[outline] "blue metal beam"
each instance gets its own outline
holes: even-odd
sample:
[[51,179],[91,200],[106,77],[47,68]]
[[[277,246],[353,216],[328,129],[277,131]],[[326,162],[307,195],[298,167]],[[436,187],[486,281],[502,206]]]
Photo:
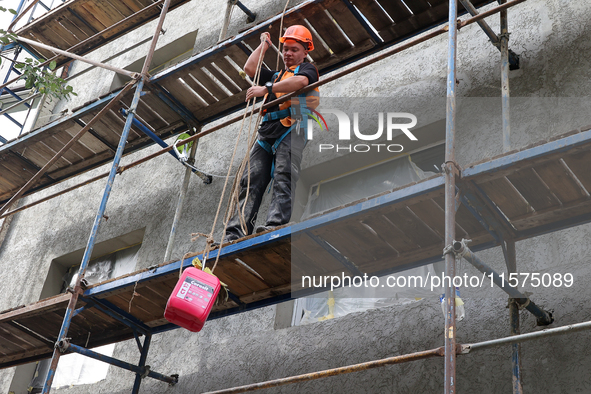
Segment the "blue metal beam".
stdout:
[[[407,200],[442,188],[444,183],[444,178],[440,176],[410,186],[357,204],[349,207],[279,229],[275,231],[226,246],[222,250],[221,258],[284,240],[300,232],[304,232],[352,217],[360,213],[378,209],[390,204],[403,202]],[[138,273],[115,281],[92,287],[84,292],[84,296],[88,297],[123,288],[135,282],[140,282],[179,271],[182,262],[184,268],[190,266],[194,256],[155,269]],[[209,259],[215,258],[219,250],[210,251]],[[203,256],[199,254],[199,259],[203,261]]]
[[167,105],[181,117],[189,127],[198,128],[201,126],[201,122],[196,118],[190,110],[189,110],[181,103],[169,92],[164,88],[157,83],[154,82],[147,86],[151,90]]
[[582,145],[587,144],[591,142],[591,129],[583,132],[572,135],[518,152],[511,154],[483,163],[472,166],[463,170],[462,175],[462,179],[468,179],[494,173],[508,168],[518,162],[529,160],[539,159],[549,155],[561,153]]
[[40,134],[60,124],[69,120],[77,119],[94,110],[99,109],[106,104],[120,92],[120,89],[84,107],[72,114],[54,121],[45,126],[42,127],[11,143],[0,148],[0,152],[6,149],[10,149],[14,148],[16,144],[21,144],[30,139],[36,137]]
[[113,358],[70,343],[63,346],[67,352],[73,352],[119,367],[136,373],[142,376],[147,376],[173,385],[178,383],[178,376],[168,376],[152,371],[148,367],[142,366],[138,366]]

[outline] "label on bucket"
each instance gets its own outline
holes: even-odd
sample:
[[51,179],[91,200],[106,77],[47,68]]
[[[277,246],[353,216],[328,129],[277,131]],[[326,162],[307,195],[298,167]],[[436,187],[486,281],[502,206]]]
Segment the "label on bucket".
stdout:
[[186,277],[178,292],[175,297],[177,297],[194,304],[201,305],[201,307],[205,309],[213,295],[214,291],[213,287],[210,286],[204,283],[200,282],[195,279],[190,277]]

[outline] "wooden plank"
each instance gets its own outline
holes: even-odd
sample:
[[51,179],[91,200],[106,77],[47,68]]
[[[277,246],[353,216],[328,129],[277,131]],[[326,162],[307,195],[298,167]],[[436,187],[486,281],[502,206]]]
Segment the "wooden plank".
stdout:
[[431,5],[425,0],[405,0],[405,3],[412,12],[415,15],[423,13],[431,8]]
[[566,164],[589,193],[591,193],[591,171],[589,170],[591,167],[591,152],[587,151],[584,151],[573,154],[566,155],[562,158]]
[[90,13],[102,24],[106,27],[113,25],[122,19],[115,9],[111,7],[105,7],[103,3],[99,0],[91,0],[81,3],[82,8],[86,9]]
[[[28,349],[35,348],[40,348],[45,347],[50,349],[54,349],[54,342],[48,340],[44,340],[37,335],[19,326],[15,323],[11,322],[0,324],[0,330],[1,330],[8,335],[12,335],[16,337],[18,341],[22,341]],[[4,337],[4,334],[0,334],[0,337]]]
[[215,104],[211,105],[197,114],[200,120],[209,118],[224,111],[237,105],[244,104],[246,96],[246,90],[240,93],[229,97],[224,100],[220,101]]
[[[91,134],[86,132],[77,142],[82,145],[88,149],[88,151],[92,153],[92,155],[105,151],[108,147],[98,139]],[[70,139],[78,133],[83,127],[77,125],[63,131],[68,135]]]
[[559,221],[567,220],[574,217],[591,213],[591,200],[585,200],[583,201],[577,201],[573,203],[564,204],[562,207],[555,207],[542,211],[538,211],[517,219],[512,222],[517,230],[521,231]]
[[[483,226],[469,211],[464,204],[461,204],[456,213],[456,224],[461,228],[461,232],[466,234],[466,237],[469,238],[473,237],[478,234],[482,234],[486,232]],[[433,197],[433,201],[443,210],[445,206],[445,197],[443,196]],[[456,233],[459,233],[458,228],[456,228]]]
[[155,111],[170,124],[175,123],[182,118],[173,110],[155,95],[151,92],[146,92],[148,93],[141,97],[145,104]]
[[[136,0],[119,0],[120,2],[124,4],[134,12],[134,13],[139,11],[144,8],[145,8],[145,5]],[[116,1],[118,0],[114,0]]]
[[[65,146],[53,135],[43,140],[44,144],[57,153]],[[61,157],[66,160],[71,164],[75,163],[83,159],[82,157],[75,153],[72,149],[69,149],[63,153]]]
[[36,28],[38,29],[33,31],[45,37],[58,45],[56,46],[61,49],[66,50],[78,43],[78,39],[62,26],[55,20],[50,20],[45,24]]
[[[208,91],[219,101],[231,96],[223,90],[218,84],[201,69],[201,62],[188,70],[190,75],[191,75]],[[191,85],[192,89],[194,87]],[[183,78],[186,82],[185,78]]]
[[231,59],[236,65],[242,69],[248,58],[248,55],[241,50],[237,45],[233,45],[226,48],[223,53]]
[[197,95],[209,105],[210,105],[215,103],[219,101],[208,91],[193,79],[193,77],[188,73],[198,66],[193,66],[189,69],[191,70],[185,69],[175,74],[177,78],[181,78]]
[[509,219],[526,214],[531,212],[531,207],[515,189],[511,183],[505,178],[501,178],[488,182],[479,185],[489,197]]
[[94,30],[90,27],[85,24],[71,13],[69,6],[68,8],[68,12],[64,13],[62,23],[70,23],[76,27],[79,30],[85,33],[87,37],[90,37],[97,33],[100,30]]
[[[442,240],[445,238],[445,211],[432,200],[427,200],[408,206],[408,208]],[[456,225],[456,233],[461,234],[458,230]]]
[[327,9],[331,15],[352,42],[355,45],[371,37],[361,24],[355,17],[343,2],[338,2]]
[[399,23],[410,18],[412,14],[405,5],[398,0],[377,0],[377,1],[383,9],[390,17],[395,23]]
[[299,276],[304,275],[318,275],[333,271],[342,270],[344,266],[331,255],[321,246],[316,242],[306,233],[298,233],[291,237],[292,273]]
[[240,93],[243,89],[235,85],[230,77],[226,76],[225,72],[222,72],[215,67],[213,63],[209,63],[211,64],[204,68],[206,69],[216,78],[222,83],[225,88],[233,94]]
[[68,177],[76,175],[81,171],[85,171],[93,168],[94,165],[98,163],[103,163],[108,160],[112,159],[114,155],[112,151],[108,150],[98,154],[90,158],[73,165],[52,171],[47,174],[54,179],[60,179],[64,177]]
[[232,256],[219,261],[215,271],[220,280],[227,284],[231,292],[236,295],[240,296],[269,288],[269,285],[257,276],[234,260],[235,256]]
[[83,3],[78,2],[74,2],[69,7],[89,25],[97,32],[104,30],[108,26],[101,22],[98,18],[93,15],[92,11],[90,12],[85,8],[83,7]]
[[131,308],[130,309],[129,298],[124,297],[125,293],[121,294],[117,294],[110,297],[106,298],[106,300],[128,313],[130,313],[139,320],[143,322],[148,322],[156,318],[150,311],[145,309],[145,305],[142,301],[134,299],[131,304]]
[[[30,39],[40,42],[47,45],[54,46],[55,48],[56,44],[54,43],[49,41],[44,37],[40,35],[36,34],[35,34],[31,31],[29,31],[25,36],[26,39],[26,35],[28,35]],[[54,52],[41,48],[34,48],[37,52],[41,54],[45,59],[48,59],[54,56]]]
[[116,10],[119,14],[120,16],[120,20],[124,19],[128,17],[134,13],[135,11],[128,6],[124,1],[118,0],[101,0],[101,2],[104,6],[106,8],[112,8]]
[[203,119],[199,116],[199,112],[204,108],[206,108],[206,104],[191,92],[180,82],[176,76],[173,76],[160,81],[160,85],[166,88],[175,98],[181,102],[181,104],[190,111],[200,120]]
[[374,234],[369,229],[357,221],[361,218],[356,218],[345,221],[341,221],[330,226],[325,226],[311,231],[316,235],[327,241],[331,245],[339,251],[341,255],[345,256],[359,267],[370,261],[389,256],[396,255],[397,251]]
[[3,180],[7,181],[15,187],[19,188],[27,182],[35,173],[26,172],[28,173],[24,174],[21,170],[22,167],[17,164],[15,166],[15,158],[8,156],[3,159],[0,163],[1,171]]
[[540,179],[531,167],[507,176],[507,178],[527,201],[536,211],[548,208],[549,207],[561,205],[556,197]]
[[546,184],[556,197],[564,204],[588,198],[588,194],[579,186],[568,169],[561,163],[563,162],[556,160],[558,161],[551,161],[534,167],[534,169],[540,177]]
[[287,256],[278,254],[273,248],[260,248],[256,254],[246,252],[231,256],[235,259],[238,258],[258,273],[262,278],[267,287],[273,287],[282,285],[290,282],[291,271],[290,260],[291,252]]
[[[239,86],[241,90],[247,90],[251,85],[243,78],[239,75],[239,71],[222,55],[226,55],[226,51],[225,51],[219,55],[221,56],[213,55],[209,60],[216,64],[228,78],[230,78],[235,84]],[[232,60],[236,62],[233,58]]]
[[359,9],[362,14],[379,33],[382,38],[387,42],[394,38],[393,34],[389,30],[393,23],[381,7],[375,1],[356,0],[352,0],[352,3]]
[[425,248],[435,244],[439,245],[442,241],[436,235],[431,232],[427,226],[408,211],[404,208],[399,208],[384,214],[385,217],[393,223],[411,239],[416,244],[423,248]]
[[80,42],[92,36],[93,34],[92,30],[88,28],[88,27],[84,25],[80,26],[73,21],[69,19],[63,15],[61,15],[55,20],[62,25],[72,34],[76,37],[79,42]]
[[340,53],[352,47],[343,34],[338,28],[336,24],[323,12],[316,12],[313,16],[308,18],[308,20],[313,27],[326,43],[332,51],[336,54]]
[[382,213],[374,215],[369,215],[363,218],[363,223],[369,226],[378,234],[400,254],[416,249],[420,247],[393,223],[387,219]]
[[[117,146],[118,145],[121,133],[122,130],[118,130],[108,123],[101,119],[100,119],[94,123],[92,127],[94,131],[108,142],[113,146]],[[82,120],[87,123],[95,116],[92,114],[88,114],[81,117]]]

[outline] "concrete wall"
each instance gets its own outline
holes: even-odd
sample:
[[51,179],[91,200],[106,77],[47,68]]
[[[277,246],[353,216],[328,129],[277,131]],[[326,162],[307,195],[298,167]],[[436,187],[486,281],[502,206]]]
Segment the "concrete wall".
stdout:
[[[159,372],[180,374],[180,384],[171,388],[158,381],[144,380],[142,393],[192,393],[234,386],[433,348],[443,345],[443,315],[436,299],[425,299],[411,304],[378,309],[306,326],[274,329],[275,306],[209,322],[199,335],[178,330],[155,336],[147,363]],[[591,3],[582,1],[531,0],[510,11],[511,48],[521,56],[521,69],[511,73],[511,95],[531,98],[573,97],[585,100],[591,87]],[[0,251],[1,310],[38,300],[52,260],[85,247],[105,183],[97,182],[17,214],[6,228]],[[99,243],[145,227],[144,241],[139,253],[137,269],[162,262],[184,169],[167,156],[161,156],[117,177],[107,209],[108,221],[102,224]],[[430,103],[432,99],[445,97],[447,37],[442,36],[322,87],[323,97],[387,97],[403,106],[406,97],[418,97],[415,103]],[[533,296],[538,304],[555,311],[556,326],[589,320],[591,314],[588,260],[591,256],[588,244],[591,227],[586,225],[517,243],[518,267],[524,272],[573,273],[576,282],[570,289],[558,288],[537,289]],[[591,357],[585,349],[590,338],[588,333],[523,344],[524,392],[591,393]],[[437,393],[443,391],[443,360],[433,359],[262,391],[266,393],[326,392],[331,393]],[[500,55],[475,24],[459,32],[458,95],[471,99],[500,96]],[[467,318],[458,325],[458,342],[465,343],[506,336],[509,332],[506,299],[497,288],[464,292]],[[510,349],[506,347],[458,357],[457,385],[459,393],[506,393],[511,391]],[[194,1],[168,14],[159,48],[198,28],[196,52],[216,43],[225,7],[225,1]],[[173,256],[179,259],[185,252],[202,250],[203,240],[191,243],[189,233],[209,231],[223,184],[220,179],[207,186],[193,176]],[[457,157],[461,165],[502,153],[502,140],[497,123],[488,120],[477,124],[467,121],[457,132]],[[530,104],[531,112],[515,113],[513,144],[517,148],[591,123],[584,113],[569,117],[563,122],[548,122],[534,117],[544,105]],[[214,174],[226,174],[237,124],[201,139],[196,166]],[[79,96],[68,102],[59,102],[53,112],[75,107],[108,91],[114,76],[108,71],[93,69],[72,83]],[[97,384],[58,390],[64,393],[130,393],[134,374],[111,367],[108,378]],[[150,23],[90,55],[99,61],[152,35],[156,23]],[[60,190],[107,170],[105,166],[27,198],[26,203]],[[270,1],[246,3],[263,19],[280,11],[284,4]],[[134,363],[140,358],[134,341],[117,344],[114,356]],[[147,42],[111,61],[116,66],[127,66],[146,54]],[[501,250],[494,249],[479,253],[482,258],[500,272],[505,270]],[[0,370],[0,392],[7,394],[15,369]],[[321,162],[307,151],[302,169],[311,174]],[[539,330],[530,315],[521,312],[523,332]],[[236,10],[229,35],[244,27],[245,16]],[[124,158],[124,164],[144,156],[157,148],[152,147]],[[474,269],[463,264],[458,272],[477,273]],[[76,62],[73,74],[87,67]],[[498,31],[497,17],[489,23]],[[241,147],[238,157],[246,153]]]

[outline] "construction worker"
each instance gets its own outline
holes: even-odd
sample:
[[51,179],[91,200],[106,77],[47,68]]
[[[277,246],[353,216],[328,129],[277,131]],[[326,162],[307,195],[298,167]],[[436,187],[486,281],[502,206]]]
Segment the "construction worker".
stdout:
[[[247,202],[248,166],[243,173],[240,184],[239,209],[244,211],[244,220],[247,232],[243,231],[238,213],[234,214],[228,224],[225,237],[226,242],[232,241],[252,233],[261,201],[271,180],[272,195],[265,225],[257,227],[256,232],[266,231],[289,222],[292,211],[292,198],[299,175],[303,150],[306,143],[307,119],[311,109],[318,107],[318,88],[268,109],[259,128],[256,142],[250,153],[250,182]],[[270,102],[287,93],[294,92],[318,81],[319,75],[315,66],[305,61],[307,55],[314,47],[311,33],[305,26],[295,25],[288,28],[280,41],[283,45],[282,52],[285,68],[280,71],[272,71],[262,68],[260,74],[259,86],[249,88],[246,95],[246,101],[254,97],[261,97],[268,95],[266,102]],[[254,77],[261,52],[265,53],[272,46],[269,33],[262,33],[261,43],[249,57],[243,69],[250,78]]]

